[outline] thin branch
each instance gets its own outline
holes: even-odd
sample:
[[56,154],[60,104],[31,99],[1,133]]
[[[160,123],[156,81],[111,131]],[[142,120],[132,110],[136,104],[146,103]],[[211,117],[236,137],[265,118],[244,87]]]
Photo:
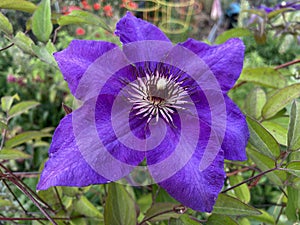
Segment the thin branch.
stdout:
[[278,170],[278,168],[276,167],[271,169],[270,169],[260,173],[260,174],[257,175],[249,178],[229,188],[221,192],[222,193],[224,193],[233,189],[243,184],[255,179],[264,175],[270,172],[272,172],[276,170]]
[[300,59],[296,59],[296,60],[291,61],[283,64],[275,67],[274,69],[276,70],[284,68],[294,64],[300,63]]
[[228,177],[233,176],[241,172],[245,172],[250,170],[254,170],[253,169],[248,167],[245,167],[231,172],[226,173],[227,178]]
[[24,212],[26,214],[27,214],[27,210],[26,210],[18,199],[14,192],[12,190],[7,183],[6,180],[3,180],[3,182],[6,187],[13,196],[15,200],[16,200],[18,204]]
[[21,191],[25,190],[27,192],[22,192],[27,195],[28,193],[28,197],[31,199],[33,198],[35,203],[36,201],[39,205],[39,202],[43,203],[51,212],[55,213],[55,211],[44,201],[21,180],[16,176],[7,168],[2,164],[0,162],[0,167],[1,167],[7,172],[9,176],[8,175],[9,180],[15,184],[16,185],[18,184]]
[[57,37],[57,33],[61,28],[61,26],[57,27],[54,31],[54,35],[53,38],[52,43],[55,44]]
[[246,81],[241,81],[241,82],[235,85],[234,86],[231,90],[233,90],[247,83]]
[[0,52],[6,50],[11,47],[14,46],[14,43],[11,43],[11,44],[1,49],[0,48]]
[[145,219],[144,219],[139,223],[137,224],[140,225],[141,225],[146,222],[149,221],[154,218],[161,215],[173,212],[175,211],[172,209],[169,210],[166,210],[153,215]]
[[[48,218],[42,218],[44,217],[37,218],[33,218],[17,217],[8,217],[10,218],[4,217],[0,217],[0,221],[12,221],[16,220],[25,221],[29,221],[44,220],[48,220]],[[51,219],[58,220],[70,220],[74,218],[64,218],[58,217],[54,217]]]
[[62,209],[66,214],[67,212],[67,211],[64,205],[60,196],[58,192],[57,187],[54,187],[55,193],[58,199],[60,205]]
[[18,180],[14,179],[9,180],[16,185],[26,196],[27,194],[27,196],[36,206],[44,215],[52,224],[57,225],[57,224],[48,213],[40,204],[31,194],[27,189],[22,186],[23,185],[19,183]]

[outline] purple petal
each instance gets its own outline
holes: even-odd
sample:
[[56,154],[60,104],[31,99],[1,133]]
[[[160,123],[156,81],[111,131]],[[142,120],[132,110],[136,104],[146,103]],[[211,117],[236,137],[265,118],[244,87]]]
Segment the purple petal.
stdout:
[[101,184],[106,183],[109,181],[94,171],[87,163],[82,156],[76,144],[75,135],[74,137],[72,122],[72,114],[68,114],[65,118],[62,119],[53,136],[53,139],[49,151],[49,159],[46,163],[37,186],[37,190],[43,190],[47,189],[52,186],[85,186],[93,184]]
[[245,117],[240,110],[236,105],[228,96],[224,96],[226,104],[227,110],[227,118],[226,131],[224,139],[222,144],[222,148],[224,151],[224,155],[226,159],[231,160],[237,160],[242,161],[247,159],[246,153],[245,149],[248,141],[249,136],[249,132]]
[[94,61],[105,53],[112,49],[116,47],[116,45],[112,43],[101,41],[73,40],[67,48],[61,51],[54,54],[54,56],[63,75],[65,80],[67,81],[72,94],[75,95],[77,87],[81,78],[88,68]]
[[[162,161],[157,150],[157,156],[158,160],[151,155],[147,156],[148,167],[155,181],[159,181],[159,185],[165,189],[171,196],[184,205],[195,210],[208,212],[212,211],[213,206],[223,185],[225,175],[223,167],[223,163],[224,159],[222,150],[219,150],[219,152],[212,162],[204,171],[199,168],[201,159],[205,151],[208,151],[207,146],[211,131],[210,127],[203,124],[201,124],[201,130],[199,135],[200,139],[196,141],[198,143],[196,147],[191,143],[194,138],[189,139],[188,135],[184,135],[183,133],[184,127],[179,134],[176,132],[173,133],[181,136],[176,138],[182,139],[182,134],[185,136],[184,140],[184,144],[181,149],[181,153],[178,157],[173,157],[174,153],[174,152],[167,158]],[[165,171],[174,169],[174,174],[162,180],[162,174],[172,174],[173,171]],[[182,163],[183,158],[187,158],[188,155],[189,160],[183,164]],[[170,151],[170,149],[166,149],[160,148],[161,152],[165,151]],[[167,160],[172,157],[175,159],[173,161]],[[171,138],[168,142],[172,144]],[[157,167],[158,163],[161,165]]]
[[208,66],[217,79],[223,91],[227,91],[232,88],[236,81],[239,77],[243,67],[244,51],[244,43],[239,39],[235,38],[229,40],[221,45],[211,46],[193,39],[189,39],[185,42],[179,45],[184,46],[199,56]]
[[115,34],[120,37],[120,41],[124,44],[132,42],[147,40],[155,40],[166,41],[170,42],[170,41],[164,33],[158,28],[154,25],[150,23],[143,20],[139,19],[134,16],[129,12],[127,12],[127,14],[117,23],[116,28]]

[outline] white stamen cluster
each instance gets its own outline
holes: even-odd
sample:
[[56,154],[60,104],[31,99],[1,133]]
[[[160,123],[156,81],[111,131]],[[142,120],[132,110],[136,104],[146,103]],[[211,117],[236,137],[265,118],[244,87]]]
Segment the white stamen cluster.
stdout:
[[187,92],[185,88],[181,86],[184,81],[179,81],[179,76],[175,76],[171,75],[167,76],[157,70],[151,73],[147,72],[144,77],[137,77],[137,81],[130,83],[129,100],[133,105],[133,110],[135,110],[137,115],[144,117],[148,117],[147,122],[148,124],[152,118],[155,118],[157,123],[160,116],[165,119],[168,123],[173,124],[173,120],[172,115],[175,111],[175,110],[184,109],[183,105],[188,102],[184,100],[187,95]]

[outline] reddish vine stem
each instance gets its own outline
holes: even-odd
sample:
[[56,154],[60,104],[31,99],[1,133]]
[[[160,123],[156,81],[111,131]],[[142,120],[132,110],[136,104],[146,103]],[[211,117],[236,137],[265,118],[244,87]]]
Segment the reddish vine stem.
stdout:
[[[4,217],[0,217],[0,221],[11,221],[18,220],[29,221],[44,220],[48,220],[48,218],[38,217],[40,218],[33,218],[17,217],[9,217],[11,218]],[[70,218],[65,218],[55,217],[51,219],[60,220],[70,220]]]
[[270,169],[262,172],[255,176],[249,178],[229,188],[221,192],[222,193],[224,193],[233,189],[243,184],[255,179],[260,177],[270,172],[272,172],[278,169],[277,167]]
[[235,171],[226,173],[227,178],[228,177],[233,176],[241,172],[243,172],[247,171],[252,170],[252,168],[246,167],[244,168],[243,168],[236,170]]
[[28,197],[36,206],[44,215],[52,224],[57,225],[57,224],[48,213],[40,204],[31,194],[27,189],[22,186],[23,185],[19,183],[18,180],[13,179],[9,180],[16,185],[27,197],[28,195]]
[[284,68],[294,64],[300,63],[300,59],[296,59],[296,60],[291,61],[283,64],[275,67],[274,69],[276,70]]
[[[0,162],[0,167],[2,167],[10,176],[11,177],[18,181],[21,185],[27,189],[32,196],[40,202],[44,204],[51,212],[55,213],[55,211],[44,201],[29,187],[21,180],[16,176],[6,167],[2,164]],[[10,179],[9,179],[10,181],[12,180]]]
[[27,210],[26,210],[18,199],[17,197],[7,183],[6,180],[3,180],[3,182],[6,187],[13,196],[15,200],[15,202],[16,200],[18,204],[24,212],[26,215],[28,213]]

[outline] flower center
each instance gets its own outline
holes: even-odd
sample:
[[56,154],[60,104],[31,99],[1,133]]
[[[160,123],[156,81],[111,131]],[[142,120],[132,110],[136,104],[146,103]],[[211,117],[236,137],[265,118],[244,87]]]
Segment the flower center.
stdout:
[[147,71],[143,77],[137,77],[136,81],[129,84],[130,89],[129,92],[129,96],[128,100],[133,104],[133,110],[135,110],[135,114],[142,116],[142,118],[148,117],[147,122],[148,123],[154,118],[158,121],[159,117],[163,118],[167,122],[173,125],[173,121],[172,114],[177,110],[182,109],[186,109],[182,106],[188,102],[185,99],[187,95],[186,88],[181,86],[184,81],[179,81],[180,76],[175,76],[171,74],[166,74],[163,72],[159,72],[159,70],[155,70],[154,72]]

